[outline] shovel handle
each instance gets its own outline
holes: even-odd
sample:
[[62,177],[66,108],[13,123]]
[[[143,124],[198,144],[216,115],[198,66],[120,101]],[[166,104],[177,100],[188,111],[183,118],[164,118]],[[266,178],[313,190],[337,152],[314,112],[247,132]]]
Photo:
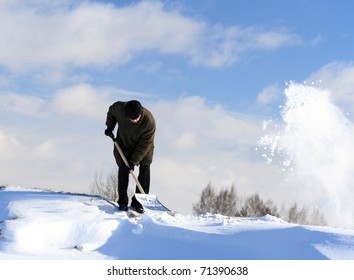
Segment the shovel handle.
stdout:
[[[115,146],[117,149],[126,166],[129,168],[129,164],[125,156],[118,143],[112,138],[113,141]],[[132,171],[134,170],[130,170],[130,174],[131,174],[141,194],[145,194],[144,190],[143,189],[134,172]]]

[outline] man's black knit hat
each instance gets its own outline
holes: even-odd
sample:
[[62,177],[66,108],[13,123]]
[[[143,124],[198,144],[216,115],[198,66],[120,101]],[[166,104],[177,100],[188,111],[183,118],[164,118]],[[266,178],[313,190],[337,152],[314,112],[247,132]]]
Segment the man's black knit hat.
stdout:
[[133,120],[137,119],[140,115],[142,111],[142,106],[140,102],[136,100],[132,100],[128,102],[127,102],[125,106],[125,111],[128,118]]

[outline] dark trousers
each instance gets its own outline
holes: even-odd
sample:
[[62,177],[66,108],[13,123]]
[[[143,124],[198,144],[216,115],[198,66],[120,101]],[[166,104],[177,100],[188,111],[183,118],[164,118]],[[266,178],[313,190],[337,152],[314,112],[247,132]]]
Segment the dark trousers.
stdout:
[[[128,205],[128,197],[127,192],[129,181],[129,170],[130,169],[125,166],[120,166],[118,170],[118,193],[119,197],[118,202],[119,205]],[[140,183],[145,193],[147,194],[149,193],[150,185],[150,165],[140,165],[139,167],[139,171],[138,180]],[[134,195],[132,198],[132,206],[136,206],[141,204],[136,200],[135,196]],[[140,189],[136,186],[136,193],[140,193]]]

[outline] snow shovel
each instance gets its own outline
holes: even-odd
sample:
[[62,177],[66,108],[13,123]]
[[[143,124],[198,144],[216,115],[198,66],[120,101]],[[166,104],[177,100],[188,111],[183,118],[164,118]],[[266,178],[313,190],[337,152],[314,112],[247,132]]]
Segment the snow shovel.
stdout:
[[[133,178],[140,192],[140,195],[139,193],[135,193],[135,198],[141,203],[143,207],[149,210],[160,211],[164,211],[169,212],[170,210],[161,203],[158,199],[156,195],[145,194],[144,190],[142,187],[133,170],[129,170],[130,174]],[[125,156],[118,143],[112,138],[115,145],[118,151],[126,166],[129,168],[129,164]]]

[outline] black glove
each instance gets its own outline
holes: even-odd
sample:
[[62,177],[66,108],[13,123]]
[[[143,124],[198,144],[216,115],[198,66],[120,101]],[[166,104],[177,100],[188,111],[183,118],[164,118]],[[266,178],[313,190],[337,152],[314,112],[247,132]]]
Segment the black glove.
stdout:
[[129,162],[129,170],[134,171],[135,165],[134,163]]
[[104,132],[106,136],[110,137],[110,139],[111,137],[113,141],[114,139],[113,129],[111,128],[107,128]]

